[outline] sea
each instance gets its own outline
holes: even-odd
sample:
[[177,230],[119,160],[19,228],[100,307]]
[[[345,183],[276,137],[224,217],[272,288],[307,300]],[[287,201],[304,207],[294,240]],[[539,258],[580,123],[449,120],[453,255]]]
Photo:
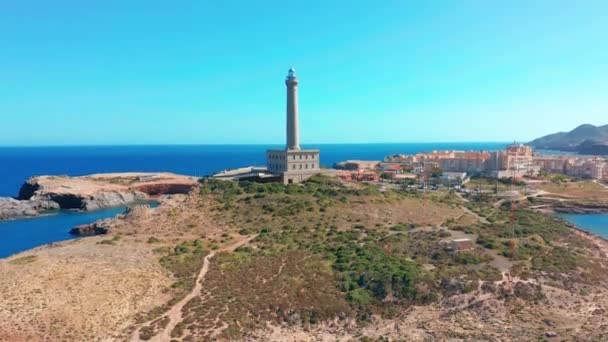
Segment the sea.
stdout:
[[100,219],[112,217],[124,212],[126,208],[121,207],[86,212],[61,211],[55,214],[23,219],[0,221],[0,258],[4,258],[13,254],[39,246],[49,244],[60,241],[76,238],[68,232],[73,227],[82,224],[90,223]]
[[[265,165],[265,150],[270,149],[282,148],[282,145],[170,145],[168,146],[100,146],[46,147],[0,147],[0,196],[16,196],[20,187],[28,177],[38,175],[66,175],[75,176],[106,172],[126,172],[131,171],[154,172],[164,171],[195,176],[203,176],[227,169],[256,165]],[[504,148],[508,143],[392,143],[390,144],[331,144],[303,145],[302,148],[313,148],[320,149],[321,166],[331,166],[337,162],[349,159],[374,160],[381,160],[387,155],[400,153],[405,154],[437,150],[495,150]]]
[[580,228],[590,231],[598,235],[608,239],[608,214],[559,214],[562,218],[574,224]]
[[[16,196],[21,186],[28,177],[39,175],[62,175],[77,176],[95,173],[139,171],[146,172],[159,172],[163,171],[196,176],[210,175],[223,170],[240,167],[265,164],[265,150],[283,147],[279,145],[167,145],[157,146],[148,145],[144,146],[85,146],[39,147],[0,147],[0,197]],[[62,212],[52,215],[34,218],[0,221],[0,258],[4,257],[42,245],[73,238],[68,232],[73,226],[113,216],[123,212],[125,208],[110,209],[84,213]],[[382,160],[386,155],[399,154],[412,154],[437,150],[501,150],[509,143],[497,142],[468,142],[466,143],[396,143],[374,144],[327,144],[305,145],[301,147],[320,149],[321,166],[331,166],[337,162],[351,159],[368,160]]]

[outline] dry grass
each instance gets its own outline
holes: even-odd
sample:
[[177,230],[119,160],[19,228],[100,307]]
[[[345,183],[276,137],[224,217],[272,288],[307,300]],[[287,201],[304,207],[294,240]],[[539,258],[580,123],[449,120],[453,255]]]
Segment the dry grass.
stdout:
[[210,217],[206,207],[211,205],[208,199],[200,197],[197,192],[189,195],[173,195],[168,198],[162,199],[162,205],[152,209],[145,206],[136,206],[124,219],[112,221],[109,225],[111,232],[129,236],[151,237],[169,239],[173,241],[197,239],[203,237],[218,237],[228,229],[224,226],[217,225]]
[[608,200],[608,188],[604,187],[601,185],[591,181],[576,181],[576,182],[548,183],[543,184],[539,186],[539,189],[556,195],[560,197],[569,198],[593,200]]
[[123,325],[136,313],[165,300],[162,290],[170,285],[170,279],[158,263],[158,259],[149,245],[124,239],[113,245],[97,245],[102,237],[93,237],[58,244],[54,247],[45,247],[0,261],[0,341],[83,341],[98,340],[100,336],[111,336],[122,329]]
[[463,211],[458,207],[429,200],[425,202],[415,198],[405,197],[392,197],[365,196],[349,197],[347,202],[335,201],[329,205],[322,203],[316,198],[310,195],[301,195],[269,194],[261,198],[256,198],[252,195],[240,195],[232,204],[233,208],[225,210],[221,204],[211,208],[214,219],[228,226],[246,228],[257,228],[261,227],[278,228],[291,225],[318,226],[335,227],[341,230],[349,230],[355,225],[363,225],[369,227],[387,227],[397,224],[411,224],[421,226],[434,226],[439,225],[449,219],[456,219],[462,215]]
[[206,340],[216,337],[233,340],[242,339],[248,332],[265,326],[266,322],[300,324],[312,324],[335,317],[341,312],[348,312],[348,305],[337,289],[331,268],[317,256],[301,251],[293,251],[279,255],[255,256],[243,250],[230,254],[222,253],[212,265],[205,281],[204,292],[202,296],[191,301],[183,309],[185,320],[182,326],[177,327],[172,336],[186,335],[195,340]]
[[8,262],[12,265],[25,265],[36,261],[38,257],[35,255],[29,255],[27,256],[19,257],[11,260]]

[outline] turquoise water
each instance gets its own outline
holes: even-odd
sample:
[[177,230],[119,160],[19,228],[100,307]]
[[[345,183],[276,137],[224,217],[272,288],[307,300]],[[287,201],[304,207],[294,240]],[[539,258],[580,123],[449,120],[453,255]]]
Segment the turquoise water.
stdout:
[[[265,149],[283,147],[279,145],[173,145],[171,146],[104,146],[40,147],[0,147],[0,196],[16,196],[21,185],[28,177],[36,175],[69,175],[74,176],[105,172],[146,171],[151,172],[165,171],[197,176],[202,176],[226,169],[252,165],[265,165]],[[98,219],[110,217],[122,212],[124,207],[85,213],[63,212],[50,216],[10,221],[0,221],[0,258],[41,245],[73,238],[68,232],[75,225],[93,222]],[[503,149],[508,143],[390,143],[386,144],[326,144],[304,145],[303,148],[317,148],[321,150],[321,163],[326,167],[347,159],[367,159],[382,160],[386,155],[401,153],[408,154],[436,150],[492,150]]]
[[597,234],[603,237],[608,238],[608,214],[560,214],[560,216],[572,223],[581,228]]

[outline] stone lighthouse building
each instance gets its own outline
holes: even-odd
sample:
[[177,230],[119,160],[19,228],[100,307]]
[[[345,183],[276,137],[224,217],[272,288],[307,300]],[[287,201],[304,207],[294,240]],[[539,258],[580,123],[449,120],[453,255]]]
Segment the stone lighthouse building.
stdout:
[[300,148],[299,141],[298,102],[297,90],[298,88],[298,80],[295,73],[295,69],[291,68],[288,72],[285,82],[287,90],[286,123],[286,146],[284,150],[268,150],[266,154],[267,160],[267,172],[280,176],[284,184],[288,184],[301,182],[320,172],[319,159],[319,150],[304,150]]

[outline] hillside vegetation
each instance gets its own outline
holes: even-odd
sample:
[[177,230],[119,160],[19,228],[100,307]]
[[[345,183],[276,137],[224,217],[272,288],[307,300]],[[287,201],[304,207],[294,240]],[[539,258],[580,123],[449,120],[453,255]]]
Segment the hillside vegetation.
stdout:
[[[526,209],[516,210],[518,224],[510,225],[509,208],[497,208],[485,203],[469,203],[469,210],[488,219],[489,223],[460,224],[467,221],[459,200],[449,193],[437,193],[423,200],[418,193],[402,191],[381,192],[372,185],[346,185],[334,179],[317,177],[302,185],[235,183],[210,180],[202,185],[201,196],[215,204],[204,208],[216,220],[243,234],[259,234],[248,246],[239,248],[235,253],[222,255],[210,269],[206,293],[189,305],[186,313],[189,323],[176,337],[241,339],[268,325],[314,328],[336,319],[360,326],[373,322],[375,318],[393,319],[412,306],[442,306],[447,299],[480,291],[507,302],[520,301],[538,304],[546,300],[541,279],[550,280],[553,287],[567,291],[578,291],[580,284],[599,285],[606,265],[593,255],[591,243],[572,232],[563,222]],[[473,250],[450,254],[445,247],[451,238],[464,236],[478,240]],[[516,291],[504,283],[503,272],[533,281],[520,282]]]
[[[298,185],[244,183],[204,180],[189,194],[163,198],[159,207],[137,206],[121,217],[106,222],[110,235],[86,238],[0,260],[0,291],[5,296],[0,309],[0,340],[157,341],[316,341],[541,340],[553,335],[565,340],[606,340],[608,336],[608,289],[605,277],[607,245],[572,228],[559,219],[530,209],[546,198],[522,198],[516,203],[500,201],[490,193],[460,197],[448,190],[425,192],[398,188],[382,190],[374,184],[344,183],[337,179],[318,176]],[[454,239],[470,238],[472,247],[457,252],[448,248]],[[85,315],[72,313],[72,304],[77,305]],[[581,186],[580,191],[598,190]]]

